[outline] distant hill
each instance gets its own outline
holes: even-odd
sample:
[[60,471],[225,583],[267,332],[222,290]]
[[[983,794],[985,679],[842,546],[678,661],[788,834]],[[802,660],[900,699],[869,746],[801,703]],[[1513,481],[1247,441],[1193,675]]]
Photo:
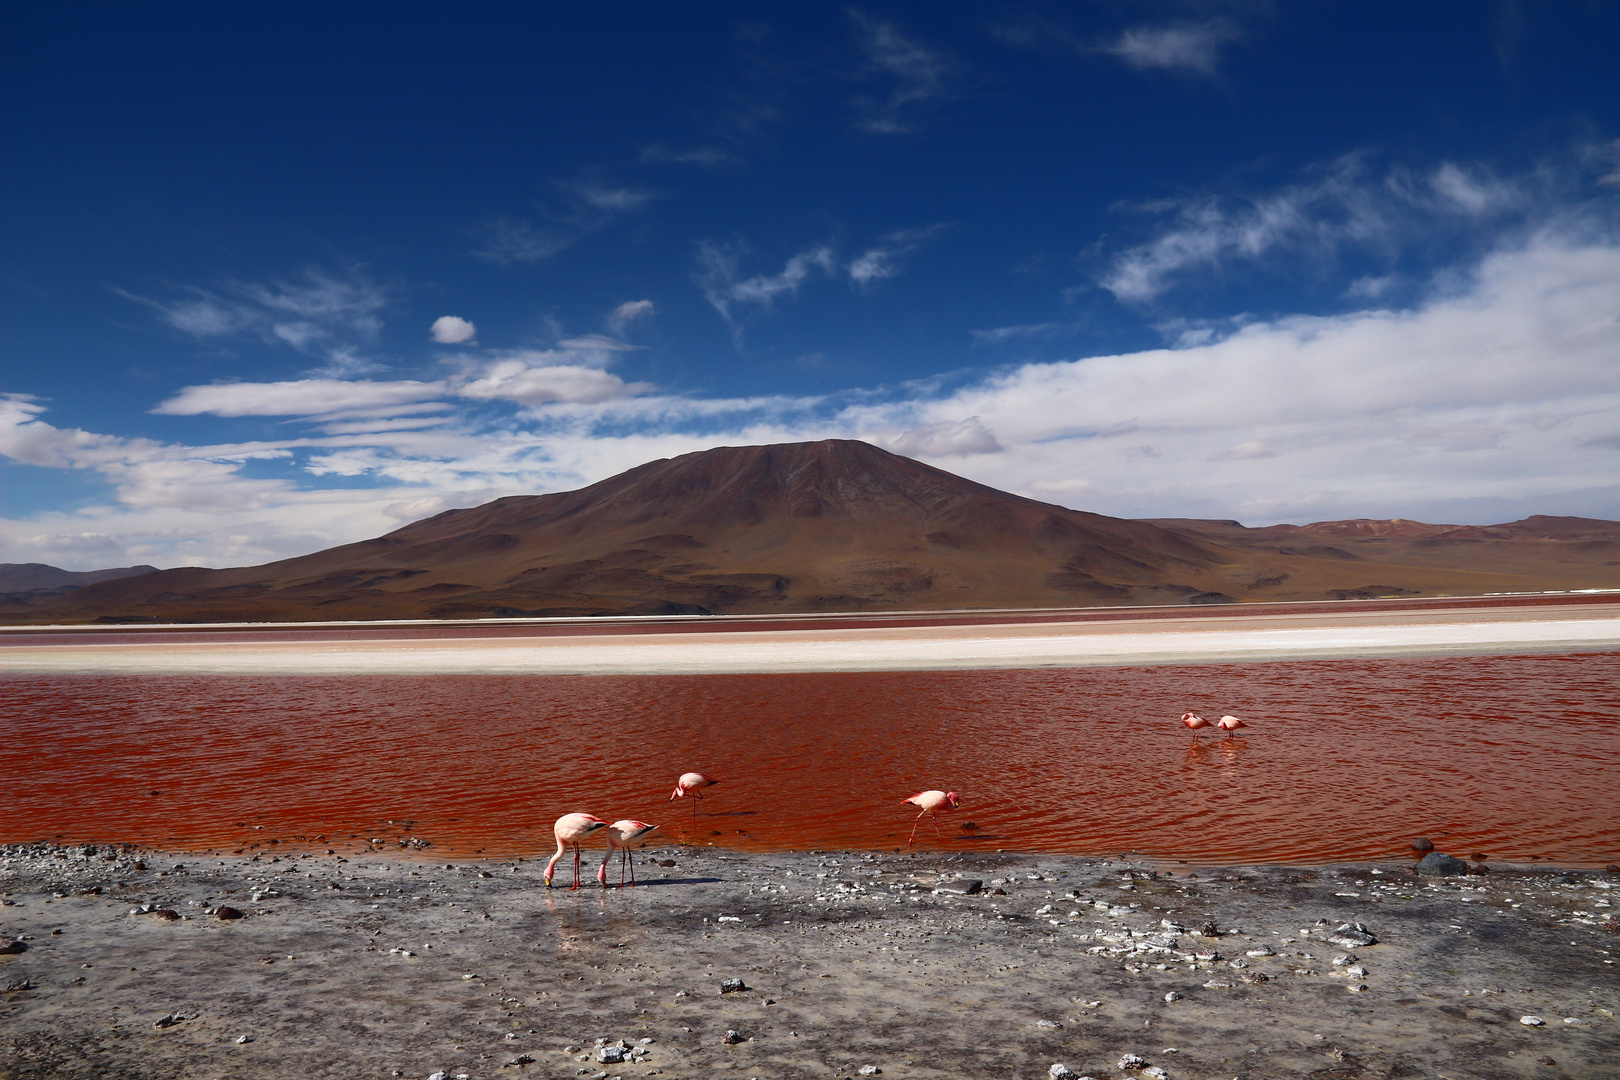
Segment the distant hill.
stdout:
[[[722,448],[651,462],[574,492],[508,498],[415,522],[382,537],[256,567],[170,570],[91,585],[25,609],[0,608],[6,621],[246,621],[822,611],[1173,604],[1620,586],[1617,523],[1591,522],[1551,542],[1526,523],[1488,528],[1507,531],[1474,539],[1450,537],[1456,527],[1401,523],[1399,539],[1350,523],[1246,529],[1234,522],[1123,520],[1047,504],[988,487],[856,440]],[[1407,559],[1431,540],[1450,545],[1448,557]]]
[[156,572],[158,567],[146,565],[88,571],[70,571],[39,563],[0,563],[0,613],[15,607],[28,607],[92,584]]

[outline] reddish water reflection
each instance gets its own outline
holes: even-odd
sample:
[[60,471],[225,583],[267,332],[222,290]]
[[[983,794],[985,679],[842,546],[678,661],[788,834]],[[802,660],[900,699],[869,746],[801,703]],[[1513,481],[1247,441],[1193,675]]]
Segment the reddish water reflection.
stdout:
[[[923,787],[953,787],[965,796],[962,809],[941,819],[947,847],[1111,854],[1132,851],[1163,860],[1312,862],[1395,857],[1410,837],[1424,833],[1454,853],[1593,866],[1620,859],[1620,654],[1335,661],[1125,669],[641,677],[21,677],[9,679],[0,730],[0,766],[6,778],[0,840],[125,841],[191,850],[314,840],[351,852],[367,838],[425,837],[446,857],[546,854],[551,820],[572,809],[665,823],[665,836],[752,850],[902,846],[913,819],[899,800]],[[1175,721],[1185,708],[1249,718],[1247,737],[1192,739]],[[675,775],[690,768],[719,777],[694,827],[688,804],[667,802]],[[925,820],[918,845],[939,846]]]

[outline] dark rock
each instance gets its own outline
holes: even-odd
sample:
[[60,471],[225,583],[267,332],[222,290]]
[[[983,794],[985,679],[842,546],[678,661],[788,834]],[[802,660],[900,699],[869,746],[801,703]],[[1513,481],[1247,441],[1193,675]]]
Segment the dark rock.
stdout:
[[8,993],[26,991],[36,987],[27,977],[12,978],[3,985],[3,991]]
[[17,939],[6,937],[0,937],[0,954],[16,954],[25,951],[27,947],[26,943]]
[[158,908],[148,913],[164,921],[178,921],[181,917],[177,912],[171,909],[164,909]]
[[722,980],[720,991],[723,994],[738,992],[748,991],[750,988],[744,984],[743,980],[735,978]]
[[1620,876],[1620,865],[1612,864],[1608,864],[1605,868],[1605,872],[1610,875]]
[[177,1012],[166,1014],[152,1023],[155,1028],[167,1028],[188,1020],[196,1019],[201,1014],[195,1013]]
[[935,886],[935,892],[963,895],[972,895],[981,891],[983,883],[981,879],[958,879],[954,880],[941,882]]
[[672,868],[677,865],[676,861],[672,859],[661,859],[657,861],[657,865],[663,868]]
[[519,1054],[510,1061],[506,1063],[506,1066],[522,1066],[533,1063],[535,1060],[531,1055],[525,1054]]
[[1538,1057],[1536,1060],[1540,1064],[1550,1066],[1557,1064],[1556,1060],[1546,1055]]
[[1220,932],[1216,923],[1212,921],[1205,921],[1197,932],[1200,936],[1213,938],[1220,936]]
[[722,1040],[722,1044],[734,1045],[747,1041],[747,1037],[735,1030],[728,1030]]
[[215,909],[215,917],[221,920],[229,920],[244,918],[244,913],[238,909],[228,906],[221,906]]
[[1411,849],[1425,855],[1435,850],[1432,842],[1428,838],[1420,837],[1410,844]]
[[1465,861],[1439,851],[1431,851],[1419,861],[1416,868],[1418,873],[1437,876],[1465,875],[1468,867]]
[[1489,867],[1485,864],[1481,862],[1471,865],[1468,869],[1468,873],[1475,875],[1483,875],[1489,873]]

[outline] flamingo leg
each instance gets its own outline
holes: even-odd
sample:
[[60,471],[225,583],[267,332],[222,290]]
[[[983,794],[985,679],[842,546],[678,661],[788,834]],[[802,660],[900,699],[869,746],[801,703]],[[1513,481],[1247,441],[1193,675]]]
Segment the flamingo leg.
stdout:
[[926,810],[919,814],[914,822],[913,830],[908,838],[908,847],[913,846],[916,831],[921,819],[927,812]]
[[629,867],[630,875],[630,884],[633,888],[636,884],[634,872],[633,853],[627,848],[625,852],[626,861]]
[[931,817],[937,836],[941,843],[943,843],[943,838],[938,825],[937,814],[931,815],[931,816]]
[[580,845],[576,842],[573,846],[574,854],[574,871],[573,882],[571,886],[571,891],[580,889],[579,873],[580,859]]

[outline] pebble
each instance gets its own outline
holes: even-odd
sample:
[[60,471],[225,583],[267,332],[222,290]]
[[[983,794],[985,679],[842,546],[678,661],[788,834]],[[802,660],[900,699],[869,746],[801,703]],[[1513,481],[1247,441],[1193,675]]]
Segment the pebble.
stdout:
[[1265,945],[1261,945],[1246,951],[1246,955],[1250,957],[1267,957],[1276,955],[1273,949]]
[[606,1064],[617,1064],[626,1061],[629,1056],[629,1051],[621,1046],[603,1046],[597,1050],[596,1058],[599,1063]]
[[1348,948],[1356,948],[1365,947],[1377,944],[1377,939],[1362,923],[1343,923],[1327,939],[1330,943],[1335,944]]
[[233,907],[227,906],[220,906],[214,910],[215,917],[221,920],[232,920],[244,918],[243,912]]
[[736,1030],[727,1030],[721,1042],[724,1044],[732,1045],[739,1044],[746,1041],[746,1037]]
[[236,1038],[235,1043],[238,1045],[244,1045],[253,1041],[253,1037],[248,1035],[242,1035]]
[[1035,1021],[1034,1026],[1038,1028],[1054,1030],[1061,1029],[1062,1025],[1058,1022],[1046,1019]]
[[1051,1080],[1080,1080],[1079,1075],[1070,1070],[1065,1063],[1054,1063],[1049,1068],[1048,1072]]
[[882,1073],[882,1069],[874,1065],[869,1064],[861,1067],[858,1071],[858,1075],[867,1076],[877,1075]]
[[730,978],[722,981],[720,987],[720,992],[723,994],[747,991],[750,989],[740,978]]
[[1352,956],[1344,954],[1338,954],[1333,957],[1331,961],[1332,965],[1343,967],[1351,964],[1355,961]]
[[1174,990],[1165,994],[1163,1000],[1166,1002],[1174,1002],[1182,999],[1182,995]]
[[1168,1074],[1166,1070],[1161,1067],[1155,1066],[1151,1066],[1142,1070],[1142,1075],[1153,1080],[1166,1080]]
[[1523,1025],[1529,1027],[1537,1027],[1542,1026],[1546,1023],[1540,1016],[1532,1015],[1522,1015],[1519,1022]]
[[25,951],[27,947],[26,943],[18,939],[7,937],[0,937],[0,954],[17,954]]
[[1128,1053],[1122,1056],[1116,1065],[1120,1071],[1136,1071],[1146,1068],[1148,1063],[1145,1059],[1135,1054]]

